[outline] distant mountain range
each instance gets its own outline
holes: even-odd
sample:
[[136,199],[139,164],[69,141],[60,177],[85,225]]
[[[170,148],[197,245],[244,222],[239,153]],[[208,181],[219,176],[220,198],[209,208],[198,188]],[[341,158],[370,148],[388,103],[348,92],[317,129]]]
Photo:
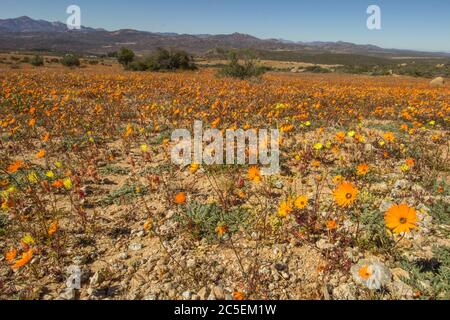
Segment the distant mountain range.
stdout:
[[[0,32],[11,32],[15,33],[28,32],[64,32],[68,31],[67,25],[61,22],[50,22],[43,20],[34,20],[26,16],[21,17],[12,19],[0,19]],[[82,27],[82,31],[101,31],[104,29],[97,29]]]
[[194,35],[171,33],[159,33],[125,29],[114,31],[84,27],[79,30],[69,30],[65,24],[60,22],[50,22],[43,20],[35,20],[24,16],[19,18],[9,19],[0,19],[0,50],[17,51],[28,51],[35,50],[65,52],[73,52],[99,54],[110,52],[125,46],[130,48],[139,53],[149,52],[159,47],[172,47],[186,50],[191,53],[202,54],[218,48],[229,49],[233,48],[240,49],[248,48],[260,50],[277,51],[293,51],[305,53],[341,53],[356,54],[387,57],[385,56],[444,56],[449,57],[450,53],[432,53],[407,50],[387,49],[372,45],[361,45],[345,42],[296,42],[280,39],[260,39],[250,35],[238,33],[218,35],[203,34],[199,35]]

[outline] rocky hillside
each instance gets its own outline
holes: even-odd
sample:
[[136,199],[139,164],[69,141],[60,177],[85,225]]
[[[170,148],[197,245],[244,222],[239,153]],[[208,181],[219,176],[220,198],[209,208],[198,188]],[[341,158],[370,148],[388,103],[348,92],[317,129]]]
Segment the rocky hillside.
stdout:
[[194,53],[203,53],[218,48],[228,49],[233,48],[248,48],[278,52],[283,51],[293,51],[307,53],[337,53],[360,54],[376,56],[450,56],[450,54],[442,53],[428,53],[402,50],[386,49],[371,45],[361,45],[345,42],[295,42],[278,39],[260,39],[250,35],[238,33],[218,35],[203,34],[199,35],[194,35],[171,33],[159,33],[125,29],[114,31],[109,31],[84,27],[77,31],[69,31],[66,25],[60,22],[50,22],[42,20],[34,20],[28,17],[18,17],[20,18],[0,20],[0,50],[42,50],[63,52],[72,51],[86,53],[103,53],[116,50],[124,45],[138,52],[151,51],[158,47],[174,47]]

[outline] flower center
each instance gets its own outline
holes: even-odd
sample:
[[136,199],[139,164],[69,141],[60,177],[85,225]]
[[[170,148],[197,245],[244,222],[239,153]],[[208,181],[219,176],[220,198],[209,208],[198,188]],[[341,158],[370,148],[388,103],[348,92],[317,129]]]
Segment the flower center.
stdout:
[[347,193],[346,196],[347,199],[351,199],[352,198],[352,194],[351,193]]
[[402,218],[401,217],[399,221],[400,223],[401,224],[405,224],[407,221],[407,219],[403,217]]

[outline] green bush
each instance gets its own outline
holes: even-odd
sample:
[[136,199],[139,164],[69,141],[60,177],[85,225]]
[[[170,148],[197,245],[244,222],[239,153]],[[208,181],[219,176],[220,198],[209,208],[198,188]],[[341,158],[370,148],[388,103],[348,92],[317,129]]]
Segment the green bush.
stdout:
[[37,67],[38,66],[43,66],[44,64],[44,60],[41,55],[37,55],[33,56],[30,60],[30,64]]
[[407,76],[430,78],[441,76],[446,77],[450,76],[450,66],[447,64],[443,64],[439,68],[434,61],[434,63],[426,62],[416,62],[418,63],[398,64],[363,65],[345,65],[336,68],[336,71],[343,73],[360,74],[366,74],[376,76],[387,76],[395,74]]
[[127,66],[127,70],[136,71],[144,71],[148,70],[148,66],[147,65],[144,61],[140,60],[138,61],[134,61],[132,62]]
[[80,61],[78,57],[72,54],[66,54],[61,61],[61,62],[64,66],[71,67],[76,67],[80,66]]
[[193,61],[193,57],[186,52],[181,50],[168,50],[160,48],[156,50],[156,52],[151,55],[139,60],[134,61],[125,67],[129,70],[136,71],[163,71],[186,70],[193,70],[197,69],[197,68]]
[[219,70],[218,74],[219,76],[232,77],[242,79],[250,78],[255,77],[259,77],[265,73],[266,69],[262,66],[258,66],[254,58],[248,57],[248,56],[244,58],[244,63],[240,64],[236,52],[230,52],[228,60],[228,64],[224,66]]
[[126,67],[133,61],[135,57],[135,53],[131,50],[127,48],[121,48],[119,52],[117,54],[117,59],[119,63],[125,67]]
[[306,73],[307,72],[318,73],[329,73],[332,72],[328,69],[318,66],[309,66],[305,68]]

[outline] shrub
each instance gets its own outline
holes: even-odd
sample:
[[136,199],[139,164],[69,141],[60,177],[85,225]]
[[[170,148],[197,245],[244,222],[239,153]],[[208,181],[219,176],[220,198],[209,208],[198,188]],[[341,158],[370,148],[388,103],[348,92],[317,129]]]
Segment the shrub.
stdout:
[[307,72],[318,73],[329,73],[332,72],[328,69],[318,66],[309,66],[305,68],[306,73]]
[[145,59],[145,63],[149,70],[153,71],[172,70],[179,70],[177,69],[186,70],[192,70],[196,69],[193,59],[187,52],[179,50],[169,50],[158,48],[156,52]]
[[72,54],[66,54],[63,58],[61,62],[64,66],[71,67],[78,66],[76,67],[80,66],[80,61],[78,57]]
[[148,70],[148,66],[147,65],[144,61],[140,60],[138,61],[134,61],[130,63],[127,67],[128,70],[135,71],[144,71]]
[[116,51],[112,52],[108,52],[106,55],[106,57],[113,58],[117,58],[118,56],[118,52]]
[[179,50],[170,50],[159,48],[156,52],[151,55],[139,60],[133,62],[126,66],[127,70],[138,71],[163,71],[186,70],[194,70],[197,68],[193,61],[193,57],[188,54],[187,52]]
[[185,230],[189,230],[194,237],[199,239],[204,238],[211,242],[218,239],[217,228],[219,225],[223,225],[227,226],[227,233],[232,234],[239,230],[240,227],[246,225],[249,215],[245,209],[239,208],[225,211],[216,204],[217,203],[207,204],[194,203],[189,206],[184,214],[175,215],[174,218],[176,221],[181,223]]
[[43,66],[44,64],[44,60],[41,55],[36,55],[30,59],[30,64],[37,67],[38,66]]
[[413,261],[409,261],[405,260],[401,262],[404,269],[410,272],[410,279],[403,279],[406,283],[420,292],[422,299],[439,299],[446,300],[450,299],[450,247],[435,247],[432,249],[433,253],[433,258],[429,259],[417,259]]
[[219,70],[218,75],[221,76],[231,77],[243,79],[255,77],[259,77],[266,72],[265,68],[257,65],[256,61],[250,57],[246,57],[243,64],[240,64],[236,52],[231,52],[229,55],[228,64],[223,67]]
[[127,48],[121,48],[119,52],[117,54],[117,59],[119,63],[125,67],[129,65],[134,59],[135,57],[135,53],[131,50]]

